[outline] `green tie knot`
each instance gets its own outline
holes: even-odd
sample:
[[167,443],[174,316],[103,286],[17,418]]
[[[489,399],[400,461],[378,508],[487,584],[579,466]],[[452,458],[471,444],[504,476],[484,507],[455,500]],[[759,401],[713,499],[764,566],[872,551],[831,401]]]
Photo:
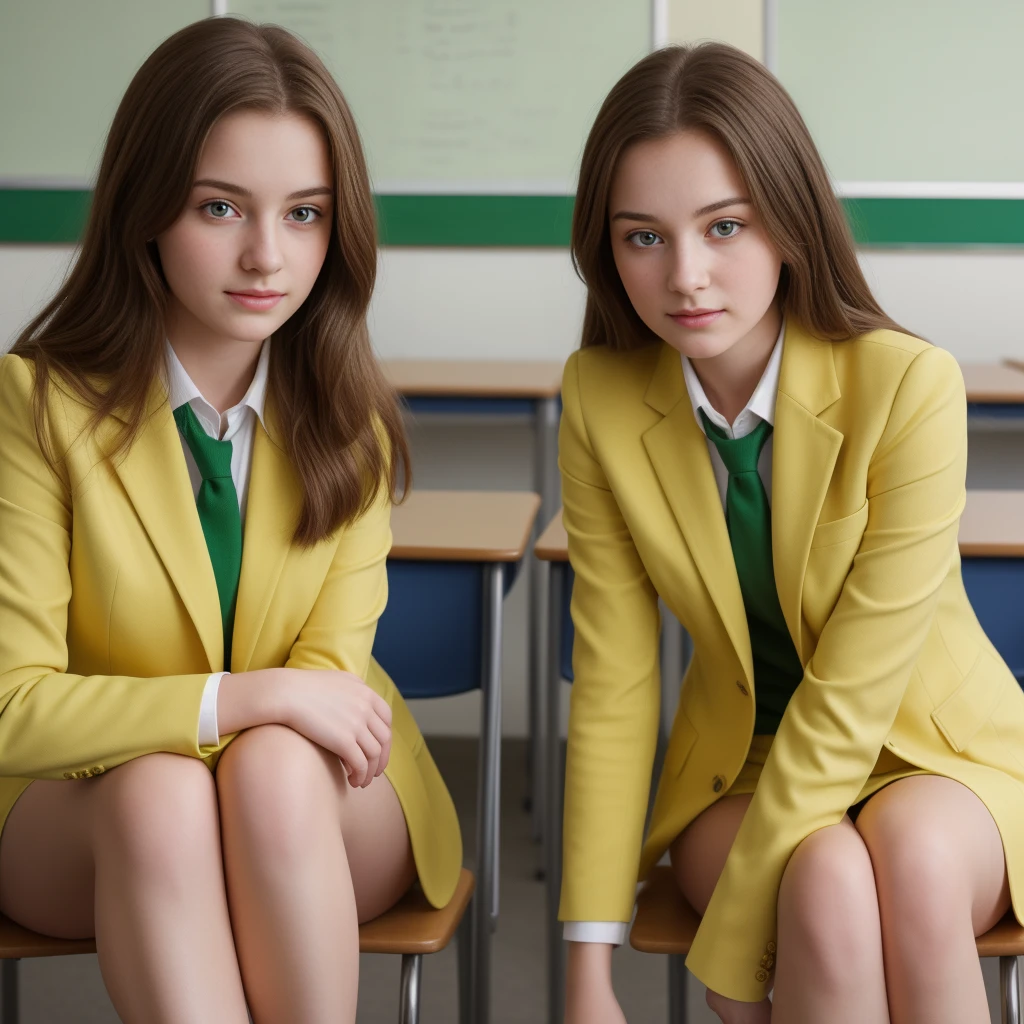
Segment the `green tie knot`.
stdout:
[[763,419],[751,433],[741,438],[735,439],[729,438],[722,429],[715,425],[701,408],[700,413],[707,437],[716,447],[730,475],[756,472],[759,458],[765,443],[772,432],[772,425]]
[[173,414],[178,427],[186,441],[204,481],[227,478],[231,477],[232,442],[211,438],[203,429],[190,405],[187,403],[174,410]]

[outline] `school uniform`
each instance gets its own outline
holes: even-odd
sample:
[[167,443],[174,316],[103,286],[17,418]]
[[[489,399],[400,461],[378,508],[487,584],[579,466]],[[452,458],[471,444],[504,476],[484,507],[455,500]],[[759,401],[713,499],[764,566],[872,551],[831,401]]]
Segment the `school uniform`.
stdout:
[[444,906],[454,892],[463,857],[455,808],[413,718],[391,680],[371,657],[374,632],[387,598],[386,559],[391,544],[390,505],[384,493],[364,515],[308,549],[291,542],[302,503],[301,485],[280,443],[282,428],[266,385],[269,345],[267,341],[246,398],[226,414],[225,439],[233,441],[230,471],[244,528],[237,591],[227,616],[196,504],[202,478],[175,419],[187,411],[210,437],[218,437],[222,423],[168,349],[168,374],[153,383],[146,421],[128,452],[111,460],[102,455],[119,424],[104,421],[92,437],[85,430],[90,411],[54,382],[46,399],[56,472],[45,462],[36,437],[31,406],[33,363],[11,354],[0,358],[0,691],[0,825],[31,780],[91,778],[136,757],[161,750],[201,758],[212,770],[232,737],[218,735],[215,698],[222,674],[276,667],[344,670],[359,676],[388,702],[393,712],[391,757],[385,772],[404,810],[420,884],[433,906]]
[[[733,792],[754,794],[686,962],[707,987],[732,998],[757,1002],[767,993],[775,958],[777,893],[788,859],[802,840],[893,780],[926,771],[961,781],[984,801],[1001,832],[1018,919],[1024,887],[1024,694],[981,629],[964,593],[956,535],[965,497],[966,405],[962,377],[952,356],[917,339],[886,330],[838,344],[818,339],[791,321],[776,346],[752,414],[769,438],[743,473],[757,472],[769,503],[768,588],[751,587],[752,571],[723,505],[734,475],[714,456],[730,451],[732,425],[715,421],[676,351],[662,342],[628,352],[591,347],[572,355],[565,370],[560,448],[565,523],[575,576],[572,611],[576,634],[565,797],[563,886],[560,913],[568,938],[619,941],[632,914],[636,886],[681,831],[714,801]],[[659,716],[659,594],[691,635],[696,649],[684,683],[646,839],[642,836]]]

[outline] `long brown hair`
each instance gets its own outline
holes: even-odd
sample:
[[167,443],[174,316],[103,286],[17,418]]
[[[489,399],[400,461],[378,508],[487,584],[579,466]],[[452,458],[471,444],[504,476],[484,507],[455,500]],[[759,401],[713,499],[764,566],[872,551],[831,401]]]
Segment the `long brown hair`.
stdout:
[[631,144],[693,129],[710,133],[725,145],[748,187],[752,203],[783,262],[778,295],[786,312],[819,337],[842,341],[878,328],[902,329],[879,308],[861,271],[847,222],[805,123],[784,88],[760,63],[738,49],[719,42],[663,48],[642,59],[619,80],[602,105],[584,148],[572,226],[572,260],[588,291],[581,344],[627,349],[659,340],[632,308],[613,261],[608,222],[608,200],[619,158]]
[[52,378],[91,408],[90,429],[115,412],[124,424],[109,455],[126,450],[143,427],[150,389],[163,361],[168,292],[153,239],[172,225],[186,205],[205,140],[216,121],[228,112],[246,109],[304,115],[321,129],[330,156],[335,197],[334,228],[323,266],[307,300],[275,334],[271,351],[269,392],[282,429],[281,441],[302,484],[304,502],[294,539],[305,546],[318,542],[365,511],[384,486],[393,500],[400,471],[408,478],[408,450],[396,397],[373,354],[365,320],[377,267],[375,211],[365,161],[352,115],[336,83],[316,54],[284,29],[226,17],[196,22],[161,43],[137,72],[120,103],[107,138],[79,257],[59,292],[19,336],[12,351],[34,361],[36,369],[35,420],[40,443],[52,459],[46,440],[46,395]]

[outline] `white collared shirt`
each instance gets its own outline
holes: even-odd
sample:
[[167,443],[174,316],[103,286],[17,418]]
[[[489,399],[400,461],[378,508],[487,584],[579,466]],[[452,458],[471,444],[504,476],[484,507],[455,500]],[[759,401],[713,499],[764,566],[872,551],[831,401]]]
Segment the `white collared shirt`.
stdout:
[[[264,413],[268,376],[270,342],[268,338],[263,344],[252,381],[246,393],[238,404],[221,414],[204,398],[184,368],[170,344],[166,343],[166,383],[171,410],[188,403],[206,434],[211,437],[232,442],[231,473],[237,496],[243,530],[245,521],[255,425],[257,418],[265,427]],[[198,726],[198,742],[200,747],[219,745],[219,728],[217,718],[217,701],[220,681],[227,672],[219,672],[209,676],[202,695]],[[198,495],[202,476],[186,441],[178,431],[194,494]]]
[[[684,379],[693,412],[699,426],[706,434],[700,412],[704,411],[710,421],[733,440],[748,436],[762,420],[774,425],[775,408],[780,378],[785,321],[783,323],[768,363],[750,399],[732,424],[712,406],[688,358],[681,356]],[[563,937],[566,941],[611,943],[619,946],[625,942],[629,927],[628,923],[601,921],[566,921],[563,928]],[[715,444],[708,438],[707,444],[717,486],[724,510],[728,484],[728,471]],[[771,498],[773,436],[769,436],[762,449],[758,462],[758,472],[770,504]]]

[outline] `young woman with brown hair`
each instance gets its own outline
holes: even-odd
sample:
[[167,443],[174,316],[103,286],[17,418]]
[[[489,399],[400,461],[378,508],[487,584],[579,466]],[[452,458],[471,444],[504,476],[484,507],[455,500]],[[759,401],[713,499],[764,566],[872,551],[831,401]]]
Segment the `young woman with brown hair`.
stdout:
[[[576,632],[565,801],[562,917],[569,941],[568,1024],[610,1024],[624,1020],[611,987],[610,952],[625,936],[638,879],[668,851],[682,891],[703,918],[686,964],[708,988],[708,1002],[727,1024],[982,1023],[989,1015],[973,938],[1001,919],[1024,880],[1024,695],[976,621],[962,585],[956,532],[965,497],[966,405],[962,379],[953,357],[900,329],[877,305],[860,271],[846,222],[806,127],[785,91],[758,62],[727,45],[663,49],[639,62],[612,90],[596,119],[583,156],[573,229],[573,256],[588,290],[582,345],[565,369],[560,451]],[[681,619],[694,644],[645,842],[642,838],[659,711],[658,597]]]
[[355,1021],[359,922],[385,911],[417,880],[437,907],[451,897],[462,861],[459,827],[449,795],[407,708],[370,653],[376,622],[386,602],[389,510],[407,453],[398,408],[371,351],[365,320],[377,266],[373,201],[354,121],[334,81],[316,56],[287,32],[223,17],[191,25],[160,45],[135,76],[112,122],[80,255],[59,292],[0,363],[0,911],[35,931],[62,937],[95,936],[105,983],[123,1021],[247,1022],[298,1022]]

